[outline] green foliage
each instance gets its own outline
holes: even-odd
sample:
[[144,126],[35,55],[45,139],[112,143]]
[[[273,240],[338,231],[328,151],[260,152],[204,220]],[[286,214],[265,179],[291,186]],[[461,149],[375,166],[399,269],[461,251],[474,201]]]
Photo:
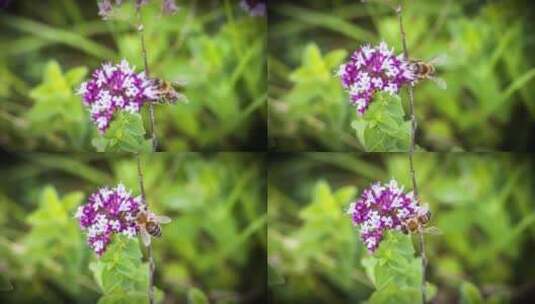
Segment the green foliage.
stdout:
[[415,253],[410,237],[399,233],[388,233],[378,249],[372,256],[367,256],[362,259],[362,263],[368,276],[375,286],[376,290],[369,298],[369,303],[400,303],[413,303],[421,301],[420,287],[421,285],[421,259],[415,257]]
[[54,187],[46,186],[42,191],[39,199],[38,208],[27,216],[26,221],[31,227],[31,231],[21,239],[22,258],[30,267],[25,275],[31,278],[46,271],[54,282],[63,288],[73,296],[80,294],[80,285],[71,283],[81,280],[79,273],[84,268],[83,264],[86,258],[82,236],[77,224],[73,219],[73,210],[82,202],[83,194],[79,192],[72,192],[60,199]]
[[[271,220],[268,230],[269,237],[268,262],[271,268],[270,273],[275,273],[278,279],[272,287],[276,295],[297,295],[306,296],[312,288],[318,299],[331,296],[336,298],[336,294],[330,294],[328,288],[316,286],[314,278],[309,277],[309,273],[312,269],[331,283],[342,286],[349,290],[356,280],[366,280],[364,273],[355,269],[357,252],[363,251],[352,244],[354,238],[353,231],[344,211],[348,202],[356,193],[356,189],[352,187],[346,187],[333,191],[327,183],[320,181],[312,188],[312,201],[304,206],[295,216],[299,218],[300,225],[280,230],[279,222],[284,216],[282,210],[274,209],[269,210]],[[268,205],[271,209],[272,202],[281,201],[292,203],[275,189],[270,188]],[[278,208],[276,202],[273,207]]]
[[209,303],[207,298],[204,293],[200,290],[196,288],[192,288],[188,293],[188,303],[191,304],[207,304]]
[[[446,80],[448,88],[442,91],[432,81],[424,80],[415,86],[415,108],[418,125],[417,144],[431,151],[478,150],[506,150],[525,151],[531,149],[531,130],[535,117],[534,88],[533,83],[535,75],[532,43],[533,33],[529,30],[534,24],[521,1],[495,2],[455,1],[431,1],[420,0],[406,2],[403,7],[403,18],[410,58],[428,60],[438,55],[445,55],[448,60],[443,66],[437,66],[438,76]],[[334,151],[372,150],[363,139],[355,136],[351,128],[364,129],[363,123],[352,123],[357,117],[355,108],[349,105],[348,98],[335,74],[341,62],[347,60],[347,55],[327,66],[331,78],[317,71],[327,65],[319,60],[314,61],[317,70],[310,67],[309,57],[311,46],[325,54],[333,52],[346,55],[365,43],[375,44],[384,39],[399,54],[402,49],[399,22],[394,11],[382,1],[350,2],[310,1],[297,4],[278,3],[271,5],[273,20],[270,24],[269,49],[270,98],[269,139],[270,146],[277,150]],[[294,80],[296,72],[309,82],[309,88]],[[401,99],[404,109],[408,109],[408,97],[402,89]],[[392,143],[388,151],[397,151],[404,146]],[[377,129],[377,136],[391,137],[391,133],[382,134]],[[406,125],[398,124],[397,128],[405,129]]]
[[[316,144],[331,145],[342,147],[349,136],[345,130],[344,122],[350,114],[353,115],[353,111],[339,102],[346,96],[340,89],[339,81],[334,72],[347,56],[347,50],[334,50],[322,56],[319,46],[314,43],[309,43],[304,47],[301,62],[301,66],[289,74],[289,80],[293,84],[293,88],[278,98],[272,98],[269,104],[272,115],[270,119],[270,145],[277,150],[279,146],[285,146],[287,141],[294,141],[299,138],[284,139],[292,133],[297,132],[318,136]],[[298,143],[303,149],[306,143]]]
[[116,113],[114,119],[105,134],[99,136],[93,139],[93,144],[98,152],[150,152],[152,148],[151,140],[146,140],[145,137],[146,132],[145,132],[141,115],[128,113],[124,112]]
[[9,280],[5,275],[6,274],[0,273],[0,291],[8,291],[13,289],[13,287]]
[[[264,18],[252,18],[242,11],[237,3],[230,3],[227,10],[223,1],[207,0],[182,2],[175,16],[162,16],[159,1],[150,2],[142,10],[150,76],[172,81],[181,80],[187,82],[185,94],[191,102],[172,105],[155,105],[156,133],[160,150],[168,151],[260,149],[265,143],[266,97],[266,23]],[[4,34],[0,39],[0,76],[3,80],[0,86],[0,128],[5,136],[4,145],[12,149],[50,151],[92,151],[108,147],[110,151],[120,150],[118,145],[105,143],[89,120],[87,110],[82,107],[81,97],[72,94],[72,89],[80,83],[68,82],[68,91],[57,94],[49,90],[41,90],[35,107],[30,88],[42,77],[50,87],[64,88],[65,79],[50,76],[45,66],[53,59],[66,69],[83,64],[85,71],[93,71],[104,61],[118,62],[122,57],[135,65],[138,72],[144,67],[139,34],[136,30],[137,22],[132,3],[127,1],[116,13],[113,19],[105,22],[99,18],[96,1],[53,0],[47,3],[17,4],[17,16],[8,10],[0,19]],[[36,112],[37,125],[26,114],[34,107],[45,108]],[[142,114],[146,130],[149,122],[148,111],[144,109]],[[92,144],[92,140],[98,142],[96,149]]]
[[399,96],[393,96],[386,93],[376,94],[368,109],[361,119],[354,120],[351,125],[355,130],[360,143],[365,151],[369,152],[394,151],[408,151],[410,142],[410,131],[411,133],[410,121],[405,121],[403,108]]
[[[416,251],[418,240],[399,233],[389,234],[373,255],[369,254],[360,239],[358,229],[352,229],[350,217],[344,211],[358,194],[356,188],[363,189],[373,182],[395,178],[408,189],[411,184],[407,154],[373,154],[360,155],[340,153],[305,153],[280,156],[272,165],[268,182],[269,236],[268,258],[271,288],[275,302],[315,302],[319,303],[352,302],[388,303],[393,302],[417,303],[420,298],[421,262]],[[533,212],[533,162],[528,155],[510,154],[478,154],[456,153],[451,154],[415,153],[414,162],[420,199],[429,204],[433,214],[429,225],[441,229],[442,235],[425,235],[425,245],[428,262],[426,291],[428,298],[447,303],[465,301],[492,303],[506,303],[521,297],[517,290],[533,279],[531,244],[535,237],[535,216]]]
[[[95,303],[147,303],[148,270],[139,241],[116,237],[100,259],[89,248],[74,216],[76,207],[84,203],[82,192],[67,192],[73,189],[82,191],[87,195],[104,185],[113,185],[121,181],[137,195],[139,187],[136,160],[132,155],[117,154],[82,154],[65,157],[43,154],[38,154],[14,159],[3,172],[10,177],[0,186],[0,208],[5,211],[0,216],[0,268],[16,289],[8,292],[0,292],[0,303],[58,303],[62,302]],[[252,294],[253,302],[264,295],[266,273],[264,264],[258,262],[260,254],[266,250],[266,225],[264,163],[262,159],[247,153],[224,153],[205,156],[194,153],[141,154],[147,199],[155,214],[163,214],[172,218],[172,223],[162,226],[162,237],[152,241],[153,254],[156,265],[157,302],[186,303],[192,285],[201,290],[215,303],[224,303]],[[53,184],[60,191],[67,194],[60,195],[48,184]]]
[[85,148],[84,143],[87,139],[89,131],[87,124],[88,120],[88,116],[79,100],[79,97],[74,94],[74,88],[79,85],[87,73],[87,68],[81,67],[71,69],[64,75],[59,65],[56,61],[49,61],[45,67],[42,83],[29,92],[29,96],[35,102],[25,115],[28,120],[28,132],[37,139],[48,141],[53,141],[63,149],[81,150]]
[[460,286],[461,292],[461,303],[464,304],[478,304],[483,303],[483,300],[478,288],[471,283],[469,282],[465,282]]
[[[93,273],[94,278],[103,294],[98,303],[148,303],[148,298],[147,290],[149,285],[149,267],[148,263],[142,261],[142,255],[139,245],[138,240],[130,240],[122,236],[117,236],[102,257],[95,262],[92,262],[89,267]],[[164,295],[160,292],[158,292],[158,303]]]

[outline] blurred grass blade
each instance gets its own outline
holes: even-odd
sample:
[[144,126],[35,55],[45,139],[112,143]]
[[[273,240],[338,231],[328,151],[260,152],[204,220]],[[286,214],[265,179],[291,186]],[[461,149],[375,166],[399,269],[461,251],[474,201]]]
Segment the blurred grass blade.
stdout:
[[307,157],[317,162],[323,162],[329,164],[331,164],[369,178],[381,180],[387,177],[386,176],[385,171],[380,168],[374,165],[359,158],[355,158],[354,156],[343,153],[328,153],[317,152],[313,153],[307,153]]
[[66,157],[47,154],[32,153],[25,156],[30,160],[42,166],[62,170],[89,181],[97,185],[104,184],[108,184],[113,182],[113,179],[108,175],[81,162],[71,157],[66,156]]
[[23,18],[4,15],[1,20],[7,25],[24,32],[30,33],[45,40],[58,42],[80,50],[96,57],[103,59],[111,59],[117,57],[114,51],[106,47],[96,43],[88,39],[77,33],[52,27],[44,24]]
[[301,21],[325,28],[337,32],[341,33],[351,38],[361,41],[367,41],[372,42],[376,41],[376,36],[372,32],[350,23],[335,15],[321,13],[292,5],[288,5],[283,5],[273,7],[278,13],[301,20]]

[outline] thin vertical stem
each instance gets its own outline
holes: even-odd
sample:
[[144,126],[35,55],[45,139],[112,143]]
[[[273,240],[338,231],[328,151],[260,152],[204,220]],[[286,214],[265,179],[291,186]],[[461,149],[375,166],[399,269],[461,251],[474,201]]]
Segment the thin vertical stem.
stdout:
[[[152,249],[152,245],[147,246],[147,257],[149,264],[149,279],[148,292],[149,304],[155,304],[154,281],[155,263],[153,258]],[[139,185],[143,203],[148,207],[148,203],[146,199],[143,179],[143,175],[141,161],[141,157],[139,153],[136,153],[137,162],[137,166]]]
[[[141,13],[141,9],[137,9],[138,26],[137,30],[139,31],[142,51],[142,55],[144,64],[144,70],[147,77],[150,77],[150,72],[148,62],[146,47],[145,45],[144,30]],[[153,102],[149,102],[149,111],[150,127],[149,131],[151,135],[151,139],[153,151],[156,151],[158,146],[155,128],[155,116]]]
[[[415,149],[415,138],[417,126],[417,122],[415,114],[414,99],[413,85],[411,84],[408,89],[409,97],[409,112],[411,123],[410,143],[409,150],[409,167],[412,184],[415,197],[418,198],[418,192],[414,167],[413,156]],[[423,232],[419,231],[419,245],[421,261],[421,277],[422,275],[421,288],[422,302],[426,304],[426,278],[427,258],[425,252],[425,245]],[[402,15],[402,7],[401,4],[395,9],[398,16],[404,56],[405,60],[409,60],[409,55],[406,40],[406,34],[403,26]]]

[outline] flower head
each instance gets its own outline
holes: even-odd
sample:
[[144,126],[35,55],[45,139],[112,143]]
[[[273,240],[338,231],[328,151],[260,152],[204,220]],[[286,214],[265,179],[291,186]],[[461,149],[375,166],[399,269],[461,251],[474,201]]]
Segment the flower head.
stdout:
[[[99,9],[99,15],[105,20],[109,18],[112,12],[113,5],[111,0],[100,0],[97,2]],[[166,14],[174,14],[178,9],[177,4],[176,6],[175,0],[161,0],[162,12]],[[139,11],[143,6],[148,4],[150,0],[135,0],[135,8]],[[123,4],[123,0],[115,0],[115,6],[119,6]]]
[[178,9],[177,4],[176,6],[175,0],[162,0],[162,11],[166,14],[170,15],[175,14]]
[[387,230],[396,230],[401,231],[403,222],[410,218],[414,217],[421,213],[423,208],[415,197],[413,192],[405,193],[403,187],[398,186],[398,184],[395,180],[391,180],[388,184],[375,183],[363,191],[360,197],[354,202],[350,206],[347,213],[352,216],[353,225],[360,225],[360,235],[363,242],[370,252],[374,252],[378,247],[383,238],[384,234]]
[[262,0],[242,0],[240,3],[240,7],[246,11],[252,16],[265,16],[266,12],[266,1]]
[[77,94],[82,95],[84,104],[89,108],[92,121],[94,122],[100,132],[103,133],[107,130],[115,112],[121,110],[133,113],[137,113],[145,102],[155,101],[159,99],[159,91],[153,80],[147,77],[144,72],[139,73],[135,73],[133,67],[130,67],[127,61],[123,60],[120,64],[112,65],[109,63],[104,63],[101,68],[94,71],[90,80],[81,84]]
[[121,183],[114,188],[102,188],[89,196],[87,203],[79,207],[75,216],[78,219],[81,229],[87,233],[87,242],[97,255],[101,256],[105,251],[115,233],[124,235],[130,238],[134,238],[140,230],[136,223],[136,217],[142,208],[143,204],[141,196],[133,197],[130,192]]
[[397,94],[402,86],[413,83],[416,79],[408,61],[404,59],[403,55],[395,56],[392,49],[389,49],[385,42],[381,42],[377,47],[373,47],[365,45],[356,50],[352,55],[349,61],[340,66],[338,73],[344,88],[349,91],[351,103],[356,106],[359,114],[363,114],[367,109],[375,93],[379,91],[383,91],[392,94]]

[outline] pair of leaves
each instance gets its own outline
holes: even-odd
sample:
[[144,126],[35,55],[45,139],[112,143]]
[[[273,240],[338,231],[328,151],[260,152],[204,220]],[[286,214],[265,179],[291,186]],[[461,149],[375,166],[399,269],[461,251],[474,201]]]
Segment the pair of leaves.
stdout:
[[[89,267],[93,273],[95,279],[103,294],[98,303],[101,304],[144,304],[148,302],[149,271],[149,267],[148,263],[142,261],[142,254],[140,250],[138,239],[131,240],[123,236],[116,236],[104,254],[98,261],[91,263]],[[188,293],[188,303],[197,304],[204,304],[208,303],[207,297],[200,289],[192,288]],[[159,303],[163,300],[164,293],[155,287],[155,294],[156,302]]]
[[[421,259],[416,256],[410,236],[405,235],[397,232],[388,232],[374,255],[363,258],[361,262],[364,267],[369,278],[372,282],[376,289],[369,299],[369,303],[379,304],[392,303],[416,303],[421,302]],[[427,300],[433,297],[436,292],[436,288],[428,284],[427,287]]]
[[92,143],[98,152],[152,152],[152,147],[151,140],[145,139],[145,132],[141,115],[124,112],[115,113],[113,120],[110,125],[105,134],[99,136],[93,139]]
[[[99,301],[99,304],[108,303],[148,303],[149,271],[149,264],[142,261],[142,255],[137,238],[132,240],[122,236],[115,236],[112,242],[107,249],[104,255],[88,266],[93,273],[94,278],[101,290],[103,294]],[[156,294],[157,302],[163,298],[162,292],[156,289]]]
[[381,152],[408,151],[410,143],[410,136],[411,128],[410,121],[404,120],[404,113],[400,97],[396,95],[392,95],[385,93],[377,93],[362,117],[353,121],[351,125],[356,131],[358,140],[365,150],[369,152]]

